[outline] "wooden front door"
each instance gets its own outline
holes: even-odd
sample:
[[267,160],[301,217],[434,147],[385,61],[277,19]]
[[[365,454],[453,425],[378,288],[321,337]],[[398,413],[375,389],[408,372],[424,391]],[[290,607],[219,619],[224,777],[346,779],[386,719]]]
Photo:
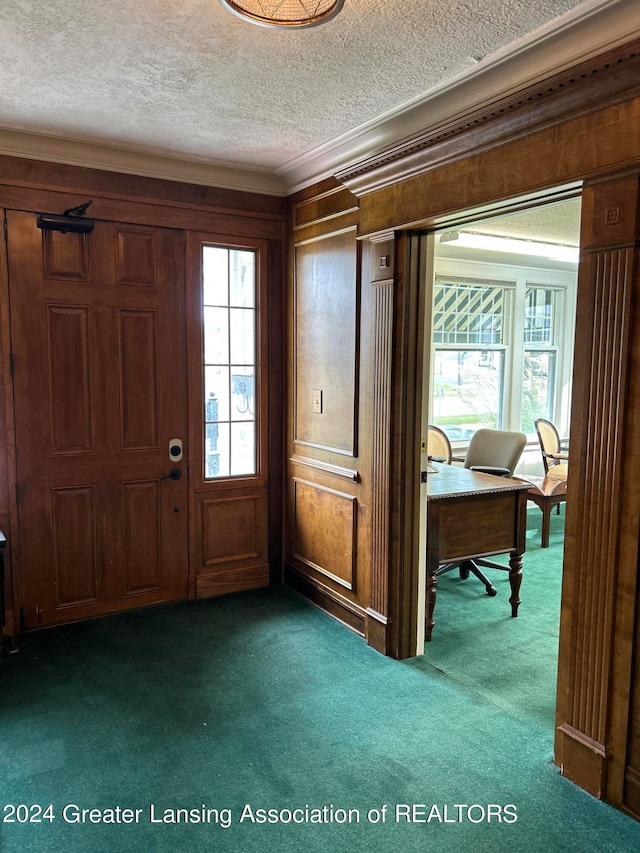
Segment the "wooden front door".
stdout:
[[[187,460],[187,404],[184,311],[184,237],[182,231],[98,222],[90,235],[39,230],[34,213],[7,212],[18,490],[19,544],[23,599],[23,626],[26,630],[188,596],[188,494],[186,465],[169,454],[170,440],[182,441]],[[179,471],[180,479],[169,477],[172,468]]]

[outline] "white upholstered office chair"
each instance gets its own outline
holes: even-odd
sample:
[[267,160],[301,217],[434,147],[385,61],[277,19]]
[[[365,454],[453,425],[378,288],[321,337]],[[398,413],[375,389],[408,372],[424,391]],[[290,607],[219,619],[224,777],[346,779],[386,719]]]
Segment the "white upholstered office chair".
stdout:
[[[527,439],[523,433],[488,429],[480,429],[475,432],[468,447],[464,463],[464,467],[474,471],[507,477],[511,477],[526,445]],[[510,567],[485,559],[477,558],[462,562],[442,564],[435,575],[439,576],[458,567],[461,578],[466,579],[471,573],[483,583],[489,596],[495,596],[497,591],[479,567],[488,567],[508,571]]]
[[475,432],[468,447],[464,463],[464,467],[469,469],[497,475],[511,477],[526,445],[527,438],[523,433],[489,429],[480,429]]

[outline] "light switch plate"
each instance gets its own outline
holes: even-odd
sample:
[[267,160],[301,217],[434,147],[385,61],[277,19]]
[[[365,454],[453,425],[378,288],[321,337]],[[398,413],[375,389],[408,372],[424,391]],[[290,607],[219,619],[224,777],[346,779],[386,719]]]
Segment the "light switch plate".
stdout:
[[317,389],[313,391],[313,408],[312,406],[313,413],[321,414],[323,409],[322,390]]

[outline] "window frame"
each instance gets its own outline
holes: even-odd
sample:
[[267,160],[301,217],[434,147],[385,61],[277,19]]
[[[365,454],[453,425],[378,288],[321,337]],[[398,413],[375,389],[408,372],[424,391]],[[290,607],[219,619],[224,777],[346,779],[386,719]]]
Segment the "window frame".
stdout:
[[[258,472],[259,418],[259,402],[261,394],[258,365],[257,336],[258,324],[258,252],[254,249],[232,247],[203,241],[200,247],[202,262],[202,281],[201,285],[203,317],[202,327],[203,345],[202,369],[203,373],[203,426],[205,434],[203,441],[203,477],[206,482],[237,479],[256,476]],[[253,258],[252,304],[248,306],[234,305],[231,293],[232,276],[230,263],[232,252],[250,253]],[[227,253],[226,274],[226,301],[206,301],[204,275],[205,261],[204,257],[206,249],[216,249]],[[207,309],[220,309],[226,312],[227,333],[226,338],[227,361],[212,362],[207,360]],[[241,369],[246,366],[252,367],[253,395],[253,416],[249,418],[233,418],[232,408],[234,368]],[[228,409],[228,417],[208,420],[206,391],[207,387],[207,371],[213,368],[220,368],[227,373],[227,386],[226,405]],[[206,435],[210,426],[219,428],[227,426],[227,464],[229,474],[207,475],[207,442]],[[233,359],[234,342],[232,317],[234,311],[252,311],[252,361],[245,363]],[[252,423],[253,441],[253,471],[236,474],[232,473],[234,446],[234,425]]]
[[[529,259],[522,263],[514,263],[512,255],[504,262],[439,257],[436,249],[434,260],[431,295],[431,302],[434,302],[436,280],[441,278],[473,284],[504,287],[511,294],[505,305],[505,316],[503,344],[440,344],[433,341],[433,323],[430,332],[430,375],[429,422],[433,422],[436,354],[438,350],[480,350],[504,347],[505,357],[503,384],[502,423],[498,428],[520,431],[523,390],[524,353],[530,350],[556,352],[556,371],[552,418],[562,434],[568,434],[569,425],[577,280],[577,265],[572,269],[567,263],[558,269],[554,263],[550,266],[532,265]],[[532,287],[555,291],[556,304],[552,343],[524,342],[526,291]],[[451,441],[454,450],[462,450],[468,443],[468,439],[455,440]],[[528,432],[528,437],[532,440],[536,437]]]
[[[189,278],[187,336],[189,372],[190,426],[190,478],[195,491],[239,489],[264,485],[268,482],[268,402],[269,398],[268,375],[268,266],[269,251],[268,241],[207,232],[189,232],[188,239]],[[255,334],[255,426],[256,460],[255,474],[242,474],[211,478],[205,478],[205,429],[204,393],[205,383],[204,339],[203,259],[202,246],[212,246],[235,250],[255,252],[256,276],[255,309],[256,313]]]

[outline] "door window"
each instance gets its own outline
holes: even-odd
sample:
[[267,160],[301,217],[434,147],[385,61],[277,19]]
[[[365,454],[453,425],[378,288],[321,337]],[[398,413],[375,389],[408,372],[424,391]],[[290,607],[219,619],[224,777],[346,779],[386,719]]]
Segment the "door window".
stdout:
[[253,475],[257,474],[256,368],[256,252],[204,244],[202,251],[203,286],[204,388],[204,476],[206,480]]

